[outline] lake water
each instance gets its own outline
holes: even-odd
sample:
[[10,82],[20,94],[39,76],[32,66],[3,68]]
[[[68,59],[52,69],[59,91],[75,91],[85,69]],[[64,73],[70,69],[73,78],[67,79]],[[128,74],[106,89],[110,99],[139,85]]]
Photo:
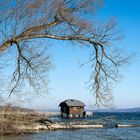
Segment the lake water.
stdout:
[[[77,119],[63,119],[63,121],[68,122],[74,121],[77,122],[77,121],[90,123],[96,123],[103,124],[107,127],[99,129],[85,129],[67,130],[47,131],[38,132],[33,134],[28,134],[21,136],[2,136],[1,135],[0,140],[140,140],[140,127],[122,128],[114,128],[114,125],[119,123],[120,124],[135,124],[140,126],[140,113],[95,113],[94,117],[93,118]],[[60,118],[56,117],[53,118],[55,121],[62,121]]]

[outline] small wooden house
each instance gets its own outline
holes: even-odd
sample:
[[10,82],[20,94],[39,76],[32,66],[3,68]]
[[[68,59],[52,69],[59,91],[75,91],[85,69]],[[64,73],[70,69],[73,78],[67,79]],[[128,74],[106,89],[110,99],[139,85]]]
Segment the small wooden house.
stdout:
[[62,102],[59,104],[61,113],[61,117],[63,118],[64,116],[69,117],[74,117],[79,116],[77,117],[85,116],[85,113],[84,108],[85,104],[82,102],[78,100],[73,99],[69,99],[67,100],[66,100]]

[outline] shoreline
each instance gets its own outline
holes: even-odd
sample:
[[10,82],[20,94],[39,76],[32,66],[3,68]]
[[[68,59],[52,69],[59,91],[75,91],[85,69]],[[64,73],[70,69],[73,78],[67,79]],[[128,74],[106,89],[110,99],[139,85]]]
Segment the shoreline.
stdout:
[[[117,124],[112,127],[106,127],[105,125],[101,124],[74,124],[58,123],[53,123],[45,125],[46,124],[33,123],[35,124],[33,124],[29,126],[21,126],[17,128],[18,132],[17,130],[18,133],[15,133],[16,135],[21,134],[28,134],[37,133],[43,131],[50,131],[65,130],[83,129],[101,129],[116,128],[116,129],[119,128],[125,128],[140,127],[140,123],[139,125],[129,124],[130,125],[126,124]],[[7,135],[10,135],[11,133],[8,134],[7,132]]]
[[140,127],[140,124],[116,124],[109,126],[104,125],[106,124],[96,124],[96,122],[94,123],[95,124],[84,121],[82,122],[66,122],[60,121],[62,122],[56,122],[50,119],[48,113],[45,113],[33,112],[31,113],[8,113],[0,114],[1,119],[0,126],[0,135],[8,135],[15,134],[13,135],[23,134],[27,134],[39,132],[43,130],[49,131],[49,130],[53,131],[56,130],[62,130],[81,129],[92,129],[90,128],[96,129],[117,128],[123,128],[136,127]]

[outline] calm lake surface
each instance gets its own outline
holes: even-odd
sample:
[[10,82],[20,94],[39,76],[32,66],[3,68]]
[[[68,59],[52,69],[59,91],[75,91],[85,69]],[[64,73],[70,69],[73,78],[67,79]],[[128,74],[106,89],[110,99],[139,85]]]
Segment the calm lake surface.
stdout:
[[[122,128],[114,128],[115,124],[135,124],[140,126],[140,113],[95,113],[94,117],[93,118],[77,119],[68,119],[62,120],[66,122],[76,121],[75,122],[79,121],[83,122],[87,122],[91,124],[93,123],[103,124],[107,127],[99,129],[85,129],[69,130],[65,130],[49,131],[45,131],[39,132],[32,134],[28,134],[21,136],[2,136],[1,135],[0,140],[140,140],[140,127]],[[56,121],[63,121],[59,118],[55,117],[51,119],[53,119]]]

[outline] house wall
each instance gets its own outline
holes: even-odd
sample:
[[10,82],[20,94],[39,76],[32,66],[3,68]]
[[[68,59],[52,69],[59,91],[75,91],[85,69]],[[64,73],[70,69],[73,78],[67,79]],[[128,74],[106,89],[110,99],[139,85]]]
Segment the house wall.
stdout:
[[61,112],[65,114],[69,114],[69,107],[65,104],[64,103],[61,107]]
[[69,114],[83,114],[84,108],[85,107],[69,107]]

